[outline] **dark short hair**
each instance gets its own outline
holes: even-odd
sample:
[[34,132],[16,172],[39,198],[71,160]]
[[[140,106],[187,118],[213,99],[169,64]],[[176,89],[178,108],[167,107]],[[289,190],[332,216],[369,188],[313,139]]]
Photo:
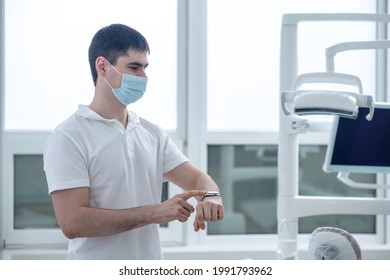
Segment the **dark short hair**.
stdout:
[[102,28],[95,34],[91,42],[88,53],[89,55],[89,63],[94,84],[96,87],[97,73],[95,66],[96,59],[100,56],[105,57],[112,65],[116,64],[118,57],[126,54],[130,50],[150,53],[148,42],[142,34],[132,28],[122,24],[112,24]]

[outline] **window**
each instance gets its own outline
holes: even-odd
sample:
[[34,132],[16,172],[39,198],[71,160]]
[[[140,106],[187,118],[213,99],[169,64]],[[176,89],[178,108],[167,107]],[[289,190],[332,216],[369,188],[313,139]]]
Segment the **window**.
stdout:
[[14,154],[14,208],[14,229],[43,228],[59,228],[54,212],[53,206],[48,191],[46,179],[43,169],[43,159],[42,155],[28,154]]
[[177,24],[177,0],[162,1],[156,0],[137,1],[133,0],[113,0],[109,2],[100,0],[88,0],[84,1],[70,0],[62,1],[30,0],[4,1],[5,5],[5,130],[51,130],[76,110],[78,104],[89,104],[94,94],[94,88],[89,68],[88,57],[88,47],[95,32],[102,27],[114,23],[126,24],[140,31],[147,39],[150,45],[151,51],[147,73],[149,78],[147,91],[143,99],[128,108],[142,116],[157,122],[166,130],[177,130],[177,47],[178,43]]
[[208,152],[209,157],[208,166],[208,172],[214,179],[219,186],[223,186],[221,193],[224,201],[225,213],[225,218],[219,222],[209,224],[208,231],[209,235],[224,234],[265,234],[276,233],[276,202],[277,180],[277,145],[208,145]]
[[[224,220],[208,225],[208,235],[229,234],[277,234],[277,214],[276,209],[277,187],[277,154],[278,150],[276,145],[208,145],[208,172],[216,181],[219,186],[223,186],[222,193],[226,212]],[[320,145],[305,145],[300,148],[300,161],[300,195],[319,196],[375,197],[375,190],[360,190],[351,188],[345,185],[336,178],[335,174],[327,174],[322,171],[322,165],[325,158],[326,146]],[[375,233],[375,216],[355,215],[329,215],[325,216],[301,218],[299,227],[300,233],[310,233],[319,226],[324,225],[338,227],[356,233]],[[359,182],[376,183],[376,177],[372,174],[354,174]]]
[[48,133],[19,132],[4,134],[3,139],[2,156],[1,160],[2,164],[1,188],[2,210],[1,214],[2,230],[2,238],[4,248],[12,248],[17,245],[20,248],[27,248],[41,244],[51,245],[57,248],[62,246],[65,248],[67,240],[58,227],[51,201],[48,191],[46,179],[42,166],[43,166],[42,148],[48,136]]
[[[253,0],[214,0],[207,2],[208,15],[207,19],[208,61],[208,89],[208,113],[207,126],[208,130],[225,131],[278,131],[279,76],[280,34],[283,13],[324,13],[328,12],[341,13],[376,13],[376,1],[353,0],[291,1],[283,0],[275,3]],[[376,35],[375,26],[371,24],[358,23],[355,27],[358,32],[350,32],[351,23],[336,22],[337,24],[322,23],[308,24],[304,23],[299,32],[299,73],[325,71],[325,60],[324,49],[339,42],[374,39]],[[337,71],[358,75],[363,78],[363,87],[368,93],[375,92],[374,74],[375,64],[375,57],[372,52],[358,52],[338,55],[335,63]]]

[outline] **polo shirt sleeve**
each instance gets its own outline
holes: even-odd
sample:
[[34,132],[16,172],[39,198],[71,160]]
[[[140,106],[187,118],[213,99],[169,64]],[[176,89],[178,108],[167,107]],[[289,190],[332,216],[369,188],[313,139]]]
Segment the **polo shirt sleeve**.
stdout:
[[53,132],[47,141],[44,150],[43,158],[44,160],[44,170],[45,172],[49,190],[49,194],[54,191],[59,190],[81,187],[89,187],[90,183],[88,173],[86,152],[74,138],[63,130],[60,129]]
[[163,132],[163,173],[166,173],[183,163],[189,161],[187,157],[182,153],[166,132]]

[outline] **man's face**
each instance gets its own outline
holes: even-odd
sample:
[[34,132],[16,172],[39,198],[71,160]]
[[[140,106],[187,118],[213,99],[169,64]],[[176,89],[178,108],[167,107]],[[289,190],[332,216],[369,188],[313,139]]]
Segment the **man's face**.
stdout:
[[[140,52],[129,50],[127,54],[123,56],[118,57],[117,61],[115,65],[113,65],[120,73],[138,76],[147,77],[145,71],[148,65],[148,54],[144,52]],[[112,88],[116,88],[120,87],[121,83],[122,77],[113,67],[108,66],[107,76],[106,78],[110,81]]]

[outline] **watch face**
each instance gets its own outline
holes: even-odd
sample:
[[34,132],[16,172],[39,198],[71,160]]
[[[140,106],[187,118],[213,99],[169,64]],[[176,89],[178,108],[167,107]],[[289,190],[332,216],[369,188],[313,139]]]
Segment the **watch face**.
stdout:
[[203,197],[202,200],[207,197],[221,196],[219,195],[221,194],[217,191],[207,191]]
[[220,195],[219,192],[215,191],[208,191],[205,195],[206,197],[213,196],[219,196]]

